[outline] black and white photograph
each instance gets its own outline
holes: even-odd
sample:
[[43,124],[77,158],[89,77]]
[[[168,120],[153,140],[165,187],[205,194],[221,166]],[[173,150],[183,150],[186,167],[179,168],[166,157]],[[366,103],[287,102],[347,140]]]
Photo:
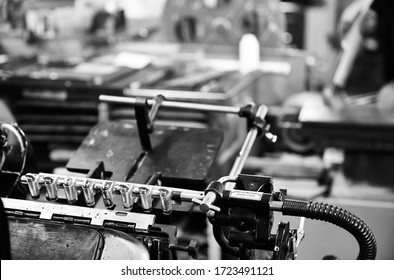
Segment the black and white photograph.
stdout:
[[388,277],[394,258],[394,62],[394,2],[387,0],[0,0],[0,215],[2,279],[85,279],[236,279],[336,278],[369,279],[380,275]]

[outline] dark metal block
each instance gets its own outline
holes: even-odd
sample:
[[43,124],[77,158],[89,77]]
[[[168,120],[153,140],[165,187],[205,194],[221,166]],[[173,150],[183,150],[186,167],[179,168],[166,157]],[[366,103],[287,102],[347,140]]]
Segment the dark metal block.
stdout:
[[157,126],[155,130],[151,135],[152,150],[144,152],[141,146],[136,125],[132,122],[124,121],[108,122],[96,125],[84,140],[75,154],[67,164],[67,169],[74,172],[87,173],[99,161],[103,161],[107,174],[111,174],[111,180],[115,180],[144,183],[154,174],[158,172],[162,173],[161,181],[167,186],[190,188],[204,188],[209,171],[218,152],[223,139],[223,133],[217,130],[168,127]]

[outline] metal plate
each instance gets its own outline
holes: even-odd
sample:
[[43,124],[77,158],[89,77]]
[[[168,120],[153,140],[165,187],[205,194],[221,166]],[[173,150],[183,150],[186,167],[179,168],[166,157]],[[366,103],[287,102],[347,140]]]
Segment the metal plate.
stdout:
[[12,259],[27,260],[88,260],[99,259],[104,245],[103,235],[96,229],[66,224],[53,223],[48,221],[40,221],[32,219],[9,217],[11,251]]
[[67,169],[74,172],[86,173],[100,161],[104,162],[105,170],[112,173],[110,180],[127,181],[137,183],[145,183],[149,177],[157,172],[161,172],[163,182],[167,186],[173,187],[180,186],[187,188],[187,184],[193,187],[203,187],[209,171],[215,159],[223,139],[223,135],[221,131],[209,129],[198,129],[167,127],[157,127],[151,135],[152,149],[143,156],[134,175],[130,173],[135,161],[143,151],[140,142],[136,125],[132,122],[120,121],[99,124],[93,128],[84,140],[74,156],[70,160],[67,165]]
[[134,213],[122,211],[114,211],[92,208],[69,205],[57,204],[23,200],[4,198],[2,199],[5,210],[24,211],[39,213],[39,219],[51,220],[54,214],[82,218],[87,218],[91,219],[90,225],[95,226],[102,227],[105,221],[114,221],[135,224],[135,230],[148,230],[148,228],[154,224],[155,219],[154,215]]

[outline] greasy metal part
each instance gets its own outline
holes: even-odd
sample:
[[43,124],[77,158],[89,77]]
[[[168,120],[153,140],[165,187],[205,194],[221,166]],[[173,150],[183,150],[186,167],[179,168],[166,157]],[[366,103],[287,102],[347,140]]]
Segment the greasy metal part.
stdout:
[[171,192],[165,189],[161,189],[159,190],[160,194],[160,199],[161,205],[163,212],[163,214],[167,215],[171,214],[172,210],[172,203],[171,196]]
[[65,193],[67,201],[69,204],[73,204],[77,202],[78,200],[78,193],[76,188],[72,179],[68,179],[67,181],[63,183],[63,186]]
[[56,184],[56,179],[55,181],[52,177],[46,176],[48,177],[44,177],[44,184],[46,188],[46,196],[48,200],[54,201],[58,199],[58,188]]
[[85,184],[82,185],[82,192],[87,206],[94,206],[95,204],[95,196],[94,185],[93,181],[89,180],[86,180]]
[[[164,108],[175,109],[183,109],[197,111],[202,111],[219,113],[238,114],[240,113],[241,108],[232,106],[223,106],[207,104],[203,104],[183,102],[178,102],[163,100],[160,106]],[[112,103],[117,103],[135,105],[137,104],[137,98],[133,97],[126,97],[103,95],[99,96],[100,101]],[[156,102],[152,99],[148,99],[147,102],[149,106],[153,106]]]
[[130,210],[133,208],[134,200],[133,193],[132,189],[124,185],[118,185],[120,186],[115,186],[118,187],[120,189],[120,193],[122,198],[123,206],[125,209],[126,210]]
[[51,220],[54,214],[67,216],[70,217],[86,218],[90,220],[90,225],[102,227],[106,220],[135,224],[135,229],[141,231],[147,231],[154,223],[155,219],[154,215],[135,213],[123,211],[111,211],[103,209],[89,208],[71,205],[33,201],[5,198],[1,198],[5,209],[35,212],[40,213],[39,219]]
[[150,188],[142,187],[138,189],[140,190],[139,191],[141,199],[141,204],[144,211],[144,212],[148,213],[152,211],[152,191]]
[[40,196],[40,187],[35,177],[30,174],[28,174],[27,176],[26,174],[27,184],[29,189],[30,195],[31,193],[32,198],[39,198]]
[[111,208],[115,205],[113,201],[113,191],[114,191],[112,182],[107,181],[104,185],[101,190],[102,192],[103,204],[104,202],[105,207],[110,208]]

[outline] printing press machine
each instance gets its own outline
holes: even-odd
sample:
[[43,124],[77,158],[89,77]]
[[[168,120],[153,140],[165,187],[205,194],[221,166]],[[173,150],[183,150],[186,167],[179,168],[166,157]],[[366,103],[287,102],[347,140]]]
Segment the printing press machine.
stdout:
[[[360,247],[358,259],[374,259],[376,255],[376,243],[373,233],[363,221],[348,211],[329,204],[288,199],[285,190],[274,190],[274,181],[272,177],[242,174],[242,168],[257,137],[261,136],[270,141],[276,141],[276,136],[269,132],[269,127],[264,119],[269,109],[264,105],[256,106],[249,104],[243,107],[223,106],[167,101],[161,97],[154,99],[144,99],[101,95],[100,100],[104,102],[128,104],[135,109],[137,123],[123,122],[108,122],[94,126],[67,165],[68,170],[80,173],[76,175],[63,175],[23,172],[27,142],[22,131],[11,124],[2,124],[3,153],[2,175],[13,175],[15,184],[2,185],[6,198],[2,199],[9,220],[12,258],[44,259],[177,259],[177,251],[186,252],[195,259],[198,254],[198,242],[191,240],[185,245],[177,241],[176,228],[170,223],[173,213],[180,212],[187,214],[197,212],[206,215],[212,226],[213,235],[225,253],[241,259],[296,259],[297,248],[304,235],[303,227],[293,230],[288,222],[274,222],[274,212],[320,220],[335,224],[350,232],[356,239]],[[195,111],[210,111],[237,115],[246,120],[248,129],[246,139],[228,175],[220,178],[209,178],[209,171],[222,141],[222,132],[213,130],[163,127],[154,125],[156,114],[160,108],[181,108]],[[25,199],[11,198],[19,196],[23,186],[30,192]]]

